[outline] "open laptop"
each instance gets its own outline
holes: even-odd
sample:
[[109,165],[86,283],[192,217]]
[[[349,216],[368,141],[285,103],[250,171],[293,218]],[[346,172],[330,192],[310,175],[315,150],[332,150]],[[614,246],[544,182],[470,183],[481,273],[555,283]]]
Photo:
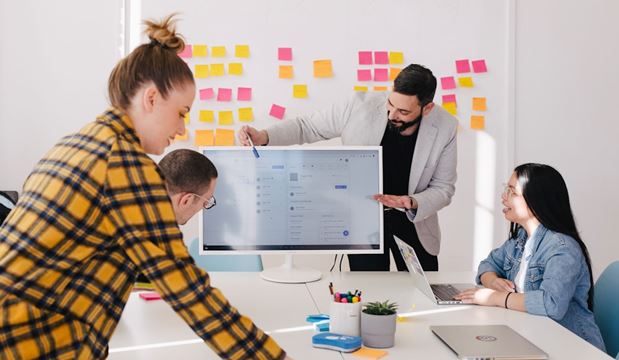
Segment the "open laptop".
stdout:
[[437,304],[442,305],[464,304],[459,300],[455,300],[454,296],[464,290],[475,287],[475,284],[430,284],[426,277],[418,258],[413,248],[395,236],[394,237],[395,240],[404,260],[415,285],[420,291]]
[[458,359],[501,359],[505,360],[510,359],[548,359],[548,355],[543,351],[521,335],[506,325],[448,325],[444,326],[430,326],[431,331],[445,343],[458,357]]

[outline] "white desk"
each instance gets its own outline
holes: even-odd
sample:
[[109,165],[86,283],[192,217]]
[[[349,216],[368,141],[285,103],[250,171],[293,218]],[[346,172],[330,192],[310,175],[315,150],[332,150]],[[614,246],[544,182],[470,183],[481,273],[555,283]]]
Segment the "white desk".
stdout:
[[[321,281],[303,285],[276,284],[261,280],[257,273],[212,273],[213,285],[220,288],[233,305],[242,313],[249,316],[263,329],[271,333],[275,340],[295,359],[360,359],[347,354],[343,356],[333,351],[315,349],[311,347],[312,330],[305,321],[306,315],[320,312],[328,313],[330,298],[327,285],[332,280],[337,290],[363,290],[363,302],[389,299],[400,304],[399,312],[406,317],[403,321],[398,322],[395,347],[389,349],[388,359],[430,358],[435,359],[455,359],[455,355],[431,333],[428,327],[432,325],[455,324],[507,324],[548,353],[551,359],[611,359],[608,356],[548,318],[499,308],[475,306],[436,306],[412,286],[408,273],[372,273],[357,272],[327,274]],[[144,301],[132,294],[110,344],[110,359],[159,359],[180,358],[187,359],[218,358],[163,301]],[[431,282],[472,282],[473,273],[428,273]]]

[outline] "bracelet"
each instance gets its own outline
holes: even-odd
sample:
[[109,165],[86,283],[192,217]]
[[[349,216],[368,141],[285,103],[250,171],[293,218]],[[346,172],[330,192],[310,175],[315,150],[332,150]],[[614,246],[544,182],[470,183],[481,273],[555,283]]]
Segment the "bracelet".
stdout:
[[512,292],[508,292],[505,298],[505,301],[504,306],[507,310],[508,308],[508,300],[509,296],[513,293]]

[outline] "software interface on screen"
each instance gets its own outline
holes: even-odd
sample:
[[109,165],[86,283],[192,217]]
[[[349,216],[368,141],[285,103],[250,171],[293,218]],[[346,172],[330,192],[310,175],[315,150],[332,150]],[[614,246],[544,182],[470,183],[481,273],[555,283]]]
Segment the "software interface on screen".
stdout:
[[201,230],[202,251],[227,250],[243,251],[272,250],[346,250],[365,252],[379,249],[382,230],[382,210],[377,202],[372,199],[371,195],[382,192],[380,151],[379,147],[325,149],[319,148],[269,148],[259,148],[260,157],[256,159],[248,148],[207,148],[202,151],[215,165],[219,173],[215,194],[217,206],[202,213]]

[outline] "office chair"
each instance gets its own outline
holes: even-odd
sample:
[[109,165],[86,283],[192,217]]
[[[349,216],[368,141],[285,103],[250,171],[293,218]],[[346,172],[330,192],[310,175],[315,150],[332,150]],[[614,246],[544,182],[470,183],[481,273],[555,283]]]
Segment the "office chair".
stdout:
[[606,348],[607,352],[610,356],[619,358],[619,306],[617,306],[617,300],[619,297],[619,261],[615,261],[606,268],[595,283],[594,292],[594,314],[595,320],[601,332]]
[[189,252],[199,267],[210,272],[259,272],[263,270],[263,265],[260,255],[199,255],[198,242],[198,238],[194,238],[189,247]]

